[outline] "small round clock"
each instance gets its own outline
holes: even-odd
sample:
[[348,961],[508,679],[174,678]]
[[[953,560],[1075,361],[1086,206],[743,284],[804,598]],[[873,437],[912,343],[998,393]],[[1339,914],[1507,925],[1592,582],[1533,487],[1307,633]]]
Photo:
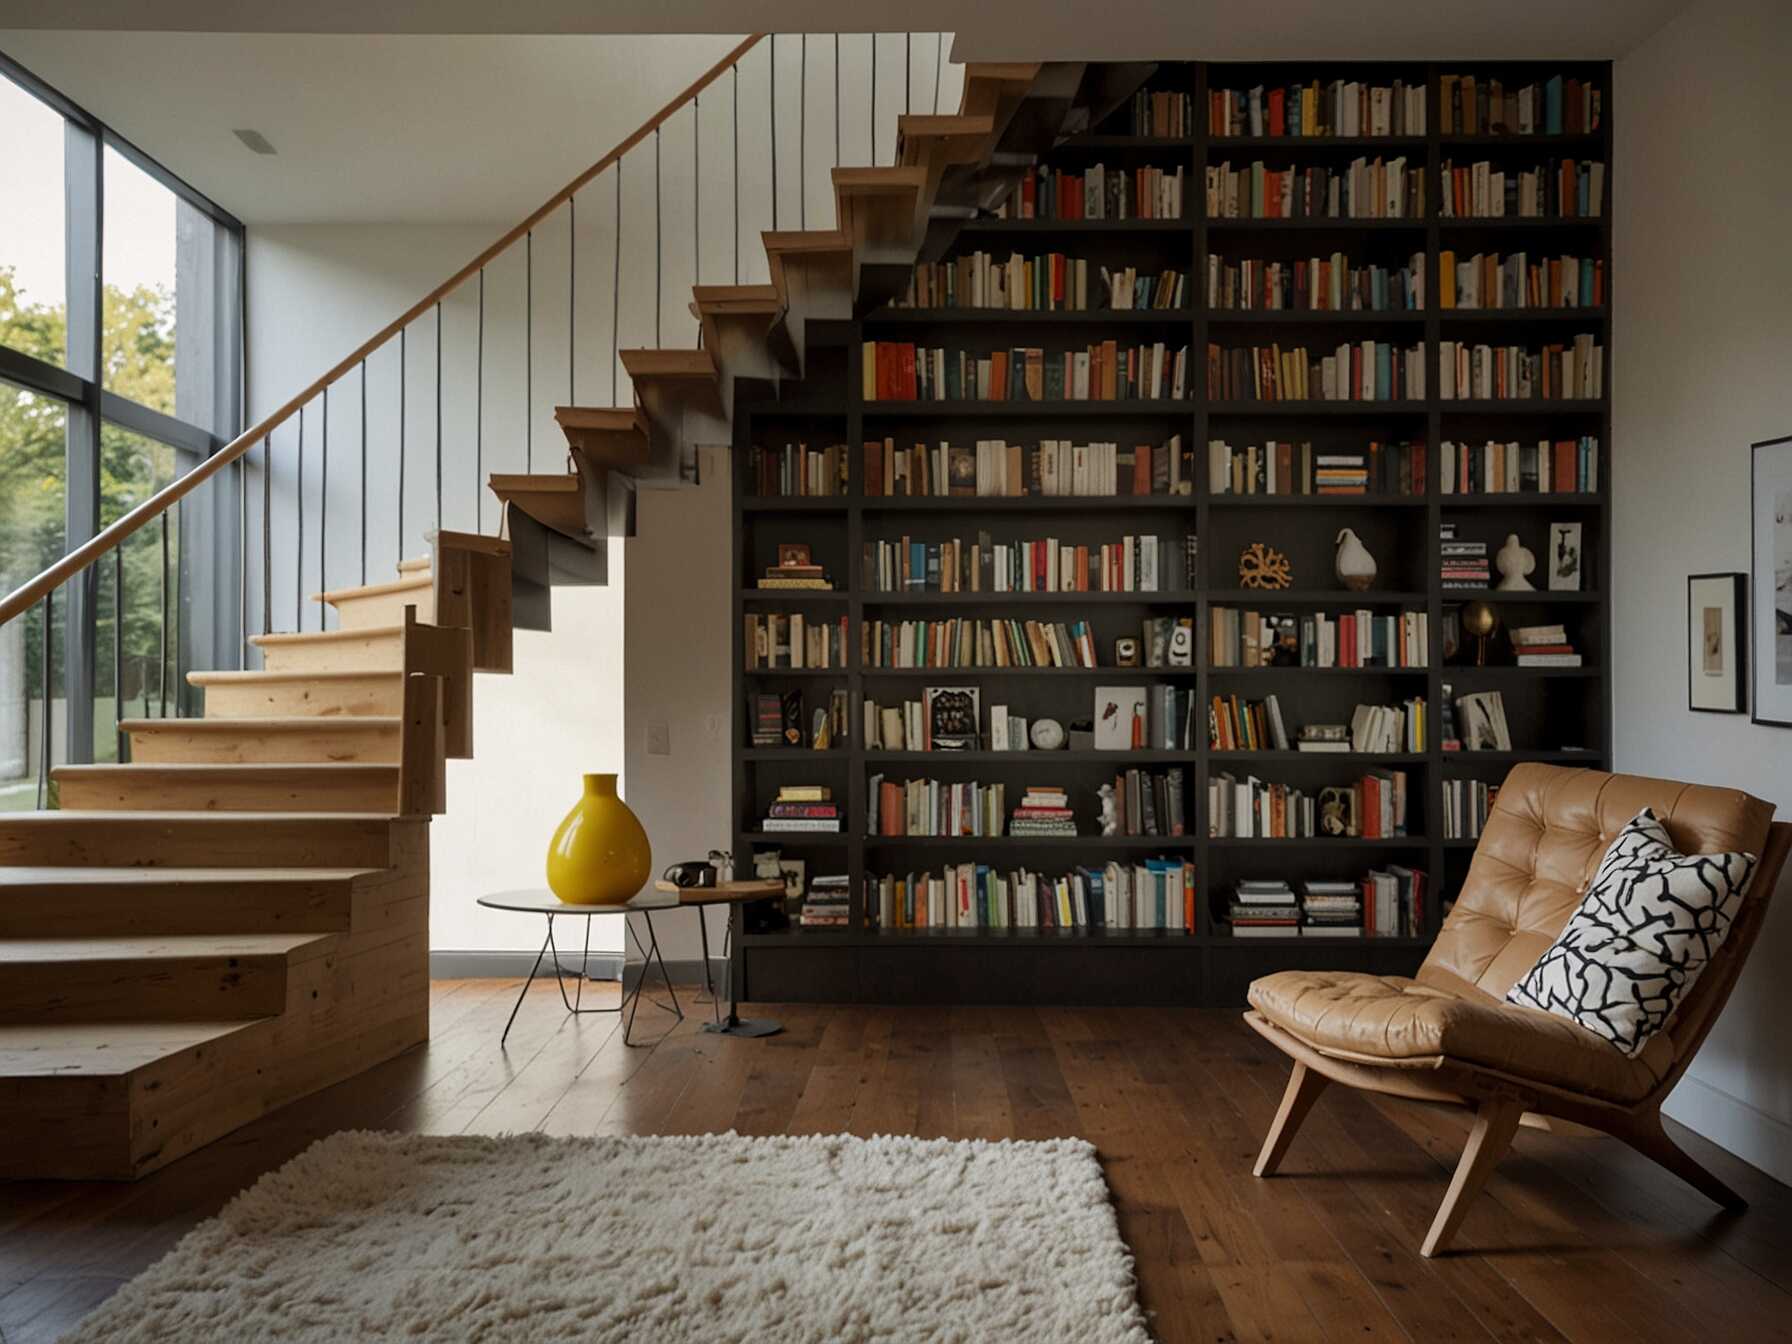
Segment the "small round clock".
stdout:
[[1062,748],[1065,740],[1064,728],[1056,719],[1043,718],[1034,722],[1030,731],[1030,740],[1037,750],[1054,751]]

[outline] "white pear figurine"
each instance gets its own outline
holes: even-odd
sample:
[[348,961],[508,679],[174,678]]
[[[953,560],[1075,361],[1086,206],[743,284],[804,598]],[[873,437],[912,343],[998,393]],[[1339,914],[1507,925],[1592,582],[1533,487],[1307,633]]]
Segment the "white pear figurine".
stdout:
[[1536,562],[1533,552],[1521,544],[1516,534],[1509,534],[1505,543],[1496,556],[1496,566],[1503,577],[1497,586],[1497,591],[1533,591],[1533,586],[1526,577],[1535,570]]
[[1377,563],[1351,528],[1343,528],[1336,538],[1335,572],[1340,582],[1351,591],[1363,591],[1369,588],[1378,571]]

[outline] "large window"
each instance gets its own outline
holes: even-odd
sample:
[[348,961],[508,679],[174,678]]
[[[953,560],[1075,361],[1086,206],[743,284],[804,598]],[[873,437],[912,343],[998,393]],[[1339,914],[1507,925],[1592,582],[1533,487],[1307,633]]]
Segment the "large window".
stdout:
[[[0,55],[0,143],[6,144],[6,190],[0,197],[0,591],[12,591],[224,445],[241,428],[242,225],[78,106]],[[47,631],[44,601],[0,629],[0,811],[35,806],[46,793],[43,763],[118,759],[116,718],[179,712],[187,667],[237,665],[236,605],[237,477],[227,474],[52,594]]]

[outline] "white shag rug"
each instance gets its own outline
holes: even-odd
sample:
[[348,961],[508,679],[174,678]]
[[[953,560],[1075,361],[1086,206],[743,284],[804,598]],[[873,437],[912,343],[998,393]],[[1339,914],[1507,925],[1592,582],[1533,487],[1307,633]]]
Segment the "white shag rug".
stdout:
[[1132,1258],[1121,1238],[1093,1146],[1080,1140],[988,1143],[903,1138],[698,1136],[653,1138],[439,1137],[343,1132],[324,1140],[248,1189],[87,1318],[68,1338],[81,1344],[213,1340],[640,1341],[644,1344],[840,1341],[1141,1344],[1150,1338],[1136,1297]]

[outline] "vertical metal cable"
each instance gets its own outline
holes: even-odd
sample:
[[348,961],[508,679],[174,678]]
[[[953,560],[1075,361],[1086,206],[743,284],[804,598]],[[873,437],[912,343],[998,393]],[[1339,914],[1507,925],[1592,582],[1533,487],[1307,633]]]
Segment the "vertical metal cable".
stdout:
[[905,33],[904,88],[903,110],[905,115],[909,113],[911,109],[910,103],[912,84],[912,33]]
[[693,250],[693,286],[701,284],[700,272],[701,262],[700,248],[701,236],[700,222],[702,218],[700,200],[701,182],[700,159],[700,97],[693,94],[693,208],[692,212]]
[[941,69],[943,54],[943,33],[936,33],[936,63],[935,67],[932,105],[935,116],[939,111],[939,100],[941,80]]
[[654,143],[655,156],[654,160],[655,220],[656,227],[654,328],[656,349],[662,346],[661,338],[663,255],[663,219],[661,205],[661,138],[660,127],[656,125]]
[[295,558],[295,632],[303,630],[304,591],[303,568],[304,542],[304,500],[303,489],[304,451],[305,443],[304,424],[305,408],[301,405],[298,414],[298,443],[296,463],[295,498],[296,533]]
[[806,231],[806,64],[807,36],[805,32],[800,39],[799,83],[799,157],[798,180],[799,202],[799,227]]
[[435,338],[435,523],[437,532],[442,528],[443,510],[442,503],[443,493],[442,356],[442,312],[440,300],[435,305],[436,329]]
[[41,810],[46,806],[52,763],[53,713],[53,678],[54,588],[45,593],[42,647],[42,684],[43,706],[41,737],[41,761],[36,800],[37,807]]
[[877,158],[875,140],[875,124],[877,100],[876,92],[877,80],[877,35],[874,31],[870,36],[871,46],[870,79],[870,115],[868,124],[869,162],[872,166],[876,166]]
[[248,506],[248,471],[249,457],[247,453],[235,464],[239,488],[239,605],[240,667],[246,669],[249,662],[248,556],[249,511]]
[[619,159],[615,166],[615,221],[613,235],[612,341],[611,386],[611,406],[616,407],[618,398],[619,338],[620,248],[622,221],[621,203],[622,199],[622,163]]
[[114,652],[115,760],[124,762],[127,754],[124,731],[117,726],[122,722],[125,614],[124,594],[123,543],[113,549],[114,569]]
[[405,447],[406,443],[407,399],[407,376],[408,366],[407,343],[408,328],[400,328],[400,383],[398,477],[396,526],[397,561],[401,564],[404,558],[404,515],[406,472]]
[[[329,591],[327,572],[327,514],[328,492],[329,412],[329,384],[322,389],[322,437],[320,453],[319,561],[319,585],[321,590]],[[318,628],[321,632],[326,626],[326,604],[319,602],[318,607]]]
[[483,534],[483,496],[484,490],[483,455],[483,357],[485,326],[485,270],[482,266],[479,273],[478,296],[478,316],[476,366],[475,471],[476,532]]
[[833,71],[834,97],[834,167],[840,166],[841,158],[841,145],[840,128],[841,114],[840,91],[840,51],[839,36],[837,32],[833,38],[834,67]]
[[360,476],[359,486],[360,506],[360,583],[365,586],[367,579],[367,469],[368,463],[367,440],[367,370],[366,359],[362,358],[360,365]]
[[169,641],[169,513],[165,510],[160,516],[161,568],[160,598],[161,642],[158,672],[158,683],[160,706],[160,718],[168,718],[167,672]]
[[778,202],[779,198],[777,160],[776,75],[775,44],[775,33],[768,36],[769,84],[769,96],[768,105],[770,132],[770,159],[773,231],[777,231],[779,223]]
[[731,68],[731,80],[733,93],[732,124],[733,156],[733,261],[734,283],[740,284],[740,226],[739,130],[738,74],[739,69],[738,63]]
[[533,335],[532,240],[532,229],[526,235],[526,277],[525,392],[523,400],[525,411],[525,461],[526,473],[532,473],[532,416],[530,405],[532,394],[532,339]]
[[271,436],[264,436],[262,444],[262,478],[263,482],[261,523],[263,536],[262,543],[262,634],[272,634],[271,619],[271,561],[272,549],[271,526]]

